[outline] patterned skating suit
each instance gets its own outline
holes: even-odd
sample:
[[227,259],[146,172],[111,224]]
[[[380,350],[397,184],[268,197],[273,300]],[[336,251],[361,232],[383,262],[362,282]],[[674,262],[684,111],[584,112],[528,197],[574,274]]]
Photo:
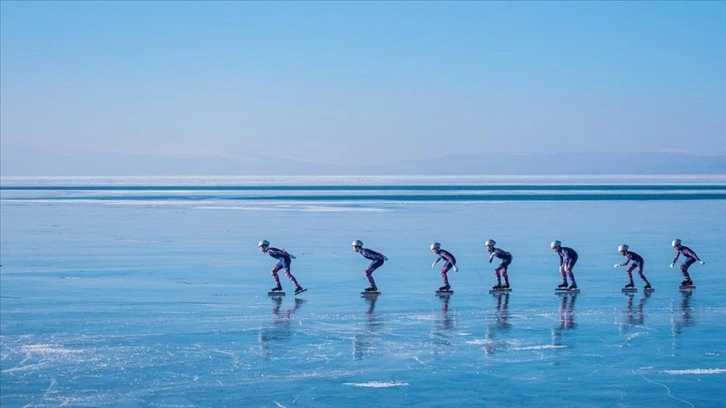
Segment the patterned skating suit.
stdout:
[[278,274],[279,269],[284,269],[286,277],[294,284],[296,288],[300,287],[295,277],[291,274],[290,270],[291,258],[289,253],[283,249],[280,249],[272,247],[268,247],[265,252],[270,256],[278,260],[272,270],[273,279],[279,288],[280,285],[280,280]]
[[567,277],[569,276],[572,285],[576,285],[574,275],[572,271],[578,259],[578,254],[574,249],[567,247],[560,247],[560,249],[558,252],[559,258],[560,272],[563,279],[563,283],[567,283]]
[[695,252],[689,248],[685,246],[680,245],[676,248],[676,254],[672,261],[673,265],[676,262],[681,254],[681,252],[686,260],[680,265],[680,270],[682,274],[686,280],[691,281],[690,276],[688,272],[688,268],[697,261],[701,261]]
[[637,268],[639,277],[649,286],[650,285],[648,281],[643,272],[644,264],[644,259],[638,254],[632,251],[626,250],[624,254],[626,260],[617,266],[625,266],[630,264],[626,271],[629,282],[631,285],[633,284],[632,271]]
[[507,270],[508,267],[511,263],[513,258],[511,254],[508,252],[498,248],[494,248],[490,253],[489,259],[489,263],[492,263],[493,258],[496,257],[503,261],[494,269],[494,273],[496,277],[498,286],[501,286],[501,278],[504,277],[504,287],[509,289],[509,284]]
[[441,277],[445,286],[449,286],[448,278],[447,274],[450,269],[455,266],[456,262],[455,256],[448,251],[443,249],[439,249],[437,253],[438,255],[437,259],[435,260],[434,264],[438,263],[442,259],[446,260],[445,261],[440,272]]
[[384,263],[387,258],[382,254],[373,250],[365,248],[360,248],[359,253],[364,257],[373,261],[371,263],[365,270],[365,274],[371,286],[372,287],[376,287],[375,282],[371,274]]

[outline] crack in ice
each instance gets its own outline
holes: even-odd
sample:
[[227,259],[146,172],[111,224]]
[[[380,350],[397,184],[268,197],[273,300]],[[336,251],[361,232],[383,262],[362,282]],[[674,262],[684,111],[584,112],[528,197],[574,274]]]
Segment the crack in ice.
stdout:
[[667,391],[667,395],[668,397],[681,402],[685,403],[689,405],[693,408],[695,408],[695,405],[690,402],[676,397],[672,395],[670,388],[664,384],[661,384],[651,380],[647,378],[643,375],[639,375],[645,380],[653,384],[664,387]]

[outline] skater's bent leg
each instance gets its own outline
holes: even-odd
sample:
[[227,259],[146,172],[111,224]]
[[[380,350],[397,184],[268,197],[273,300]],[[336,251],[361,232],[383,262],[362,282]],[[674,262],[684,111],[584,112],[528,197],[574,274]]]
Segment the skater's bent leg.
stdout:
[[450,267],[447,263],[441,270],[440,275],[444,285],[449,285],[448,278],[448,272],[450,268]]
[[375,286],[375,282],[372,276],[372,272],[373,273],[375,269],[369,267],[365,270],[365,274],[367,279],[371,286]]
[[274,281],[279,287],[280,283],[280,280],[278,275],[278,271],[282,268],[278,265],[275,265],[272,270],[271,273]]
[[627,276],[629,283],[633,284],[632,272],[635,268],[635,265],[631,265],[626,271]]
[[296,279],[291,273],[289,268],[288,268],[286,269],[285,270],[285,274],[288,279],[296,286],[294,287],[299,287],[299,285]]
[[648,285],[649,285],[649,281],[648,280],[645,276],[643,272],[643,268],[641,265],[638,269],[638,274],[641,280],[647,284]]
[[686,280],[691,280],[690,276],[688,272],[689,267],[696,261],[694,260],[689,260],[680,265],[680,270],[682,274]]
[[568,275],[571,282],[571,284],[576,286],[576,283],[574,275],[572,269],[568,269],[567,272]]
[[504,285],[507,287],[509,287],[508,275],[507,267],[508,266],[503,263],[497,268],[501,270],[501,274],[504,280]]
[[376,269],[382,265],[383,265],[384,261],[382,260],[375,260],[367,267],[365,273],[368,280],[372,287],[376,287],[375,282],[372,276],[372,274]]

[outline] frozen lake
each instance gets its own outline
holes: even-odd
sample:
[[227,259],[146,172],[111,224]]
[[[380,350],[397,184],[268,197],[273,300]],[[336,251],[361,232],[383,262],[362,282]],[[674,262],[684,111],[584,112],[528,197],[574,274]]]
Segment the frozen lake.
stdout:
[[[723,406],[726,386],[726,253],[723,242],[726,228],[726,177],[648,178],[375,178],[3,179],[0,202],[0,404],[3,408],[68,406],[153,407],[488,406]],[[296,255],[291,271],[308,291],[294,298],[291,283],[280,274],[287,296],[274,300],[265,294],[274,285],[269,272],[276,261],[256,249],[261,238]],[[627,279],[616,247],[623,242],[645,258],[645,273],[657,291],[649,295],[620,293]],[[560,282],[557,257],[548,246],[556,238],[581,254],[575,272],[581,294],[557,296],[552,289]],[[489,295],[488,290],[495,282],[483,243],[490,238],[515,256],[509,274],[513,290],[509,295]],[[697,289],[689,293],[679,292],[680,272],[668,267],[674,254],[669,242],[678,237],[707,263],[690,267]],[[369,261],[350,250],[354,238],[391,259],[373,274],[382,293],[377,299],[362,299],[359,293],[367,284],[363,272]],[[435,240],[457,257],[460,271],[448,273],[455,295],[440,299],[432,292],[442,284],[428,245]]]

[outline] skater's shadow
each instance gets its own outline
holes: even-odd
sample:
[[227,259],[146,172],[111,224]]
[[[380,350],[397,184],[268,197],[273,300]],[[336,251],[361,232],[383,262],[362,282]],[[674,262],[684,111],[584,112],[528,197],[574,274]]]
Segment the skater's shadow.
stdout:
[[272,319],[270,326],[261,328],[258,336],[261,349],[264,355],[268,356],[274,353],[272,349],[272,343],[288,340],[292,336],[291,323],[291,318],[295,311],[299,309],[306,301],[302,299],[294,298],[294,304],[285,310],[281,310],[283,300],[281,296],[273,298]]
[[375,312],[375,307],[378,297],[376,296],[365,297],[366,307],[362,327],[354,334],[353,343],[353,355],[355,360],[361,360],[364,356],[372,354],[372,351],[379,340],[380,332],[383,326],[383,321],[379,314]]
[[695,320],[692,307],[690,303],[693,292],[689,290],[681,291],[681,296],[678,307],[672,307],[672,333],[673,341],[672,345],[673,349],[673,355],[679,355],[679,351],[681,347],[681,336],[684,328],[695,325]]
[[556,346],[563,346],[563,336],[566,331],[576,328],[577,324],[575,320],[575,305],[577,294],[573,293],[569,293],[560,295],[560,302],[558,310],[559,316],[559,323],[556,327],[552,329],[552,343]]
[[498,293],[492,295],[495,301],[493,313],[491,315],[484,341],[483,343],[485,354],[489,355],[507,348],[509,345],[505,340],[499,340],[497,334],[505,332],[513,326],[509,321],[509,311],[508,307],[509,297],[509,293]]
[[440,311],[434,325],[431,336],[433,350],[433,354],[437,355],[444,351],[444,349],[452,345],[451,336],[451,332],[454,325],[451,313],[449,309],[450,296],[440,296]]

